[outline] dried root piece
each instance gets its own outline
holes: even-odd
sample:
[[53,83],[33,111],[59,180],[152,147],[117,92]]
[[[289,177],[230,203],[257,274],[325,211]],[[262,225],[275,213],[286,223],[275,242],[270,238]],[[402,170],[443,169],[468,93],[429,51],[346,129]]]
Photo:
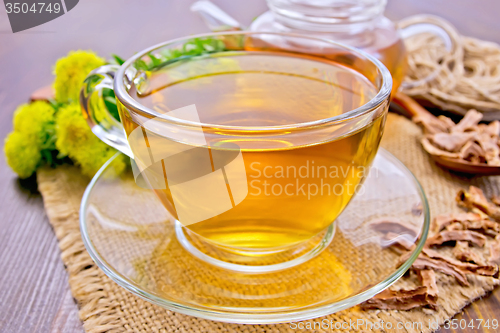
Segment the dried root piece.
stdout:
[[370,221],[368,225],[374,230],[383,233],[387,233],[389,232],[401,234],[405,234],[413,237],[417,237],[419,233],[416,227],[411,226],[407,223],[403,223],[400,219],[392,217],[383,217]]
[[469,230],[473,230],[484,234],[492,237],[496,237],[500,232],[500,224],[497,222],[492,221],[488,219],[482,219],[484,220],[476,221],[468,221],[463,223],[464,227]]
[[432,134],[444,132],[448,132],[451,127],[456,125],[451,119],[445,120],[441,118],[437,118],[430,114],[423,113],[412,118],[412,121],[420,125],[424,128],[425,133]]
[[460,213],[458,214],[444,214],[436,216],[433,222],[434,227],[433,228],[435,233],[445,229],[449,225],[453,223],[458,222],[462,223],[466,221],[478,221],[482,219],[482,215],[475,213]]
[[424,137],[421,141],[422,144],[424,148],[429,154],[437,156],[450,157],[448,158],[459,159],[460,157],[460,153],[455,153],[446,151],[439,148],[433,145],[428,138]]
[[469,230],[453,230],[451,231],[443,231],[430,238],[427,239],[426,245],[431,246],[441,245],[448,242],[455,241],[467,241],[471,243],[475,244],[480,247],[484,246],[486,242],[486,237],[483,235],[477,232]]
[[491,199],[492,203],[498,206],[500,206],[500,196],[493,196]]
[[434,297],[430,295],[426,286],[422,286],[412,290],[399,290],[395,291],[386,289],[372,298],[359,305],[362,309],[366,310],[371,309],[396,310],[408,310],[424,306],[436,309],[437,305]]
[[433,259],[440,260],[454,266],[464,273],[464,274],[469,273],[487,276],[492,276],[496,275],[498,271],[498,267],[495,265],[478,265],[470,263],[459,261],[455,259],[448,257],[434,250],[428,248],[424,248],[422,252],[428,257]]
[[499,234],[500,230],[500,224],[496,222],[492,221],[488,219],[476,221],[470,221],[456,222],[451,224],[446,227],[446,230],[450,231],[457,230],[469,230],[481,233],[488,236],[495,237]]
[[460,151],[460,158],[462,159],[470,162],[479,164],[480,163],[486,163],[486,156],[485,158],[486,153],[481,147],[480,145],[472,141],[469,141],[464,145]]
[[481,133],[485,133],[493,137],[499,137],[500,135],[500,122],[497,120],[494,121],[487,125],[483,124],[480,124],[478,125],[480,134]]
[[468,242],[460,241],[459,240],[453,250],[453,254],[457,260],[464,262],[468,262],[473,263],[479,265],[485,265],[483,260],[480,255],[476,253],[469,247]]
[[400,234],[392,232],[388,232],[384,237],[381,242],[381,246],[385,247],[392,246],[397,246],[401,248],[403,250],[410,251],[414,250],[416,246],[415,243],[415,238],[406,234]]
[[485,153],[485,158],[488,165],[500,166],[500,149],[497,143],[499,137],[492,137],[487,133],[481,133],[478,138],[477,141]]
[[433,259],[422,255],[420,255],[415,261],[412,266],[412,269],[417,270],[423,270],[430,269],[441,272],[447,275],[455,277],[461,285],[468,286],[469,284],[465,275],[461,270],[450,264],[445,261]]
[[380,239],[380,245],[383,247],[393,246],[393,248],[396,252],[401,253],[404,251],[409,251],[415,249],[415,241],[419,233],[416,229],[396,218],[386,217],[373,220],[369,222],[369,227],[376,231],[384,234],[384,237]]
[[432,298],[434,301],[437,301],[438,293],[439,293],[437,285],[435,272],[432,270],[420,270],[416,272],[418,276],[420,281],[423,286],[427,287],[427,293],[431,299]]
[[485,265],[480,265],[468,264],[468,267],[463,269],[463,271],[469,272],[475,274],[485,276],[492,276],[497,277],[498,275],[498,265],[491,265],[493,264]]
[[455,126],[451,128],[451,132],[463,132],[469,130],[476,130],[478,124],[481,120],[483,116],[482,114],[473,109],[472,109],[467,112],[459,123]]
[[458,205],[477,212],[478,211],[482,212],[497,221],[500,221],[500,207],[494,204],[489,202],[486,198],[482,190],[474,186],[470,186],[468,192],[464,190],[460,190],[457,195],[456,200]]
[[482,190],[474,186],[470,186],[468,193],[464,190],[460,190],[457,195],[456,200],[459,206],[466,207],[464,208],[472,209],[476,208],[482,211],[488,215],[488,209],[489,203],[484,194]]
[[478,135],[473,132],[456,132],[454,133],[438,133],[431,135],[427,136],[430,142],[435,146],[443,150],[450,152],[459,152],[466,143],[470,141]]
[[448,130],[455,126],[456,125],[455,122],[454,123],[452,119],[443,115],[439,115],[437,118],[439,119],[441,123],[445,125],[447,130]]
[[497,236],[494,242],[490,244],[489,250],[490,254],[489,253],[488,263],[491,264],[495,264],[500,265],[500,236]]

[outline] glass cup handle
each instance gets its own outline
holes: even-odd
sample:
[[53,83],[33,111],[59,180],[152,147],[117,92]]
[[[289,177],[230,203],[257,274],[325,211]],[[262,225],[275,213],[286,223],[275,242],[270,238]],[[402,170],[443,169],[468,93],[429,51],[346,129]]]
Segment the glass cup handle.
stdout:
[[[461,45],[461,41],[460,36],[452,24],[445,20],[439,17],[431,15],[414,15],[399,21],[397,25],[400,29],[403,40],[412,36],[424,33],[430,33],[435,35],[442,39],[448,52],[453,58],[460,57],[463,52]],[[443,66],[448,66],[447,62],[443,62],[433,73],[423,79],[410,82],[405,81],[401,84],[401,88],[406,89],[410,89],[425,85],[427,83],[435,79],[439,74]]]
[[133,158],[133,154],[128,143],[122,124],[113,117],[108,111],[103,102],[102,95],[103,89],[109,89],[113,90],[113,82],[115,74],[120,67],[117,65],[104,65],[92,71],[86,78],[80,93],[80,102],[84,116],[93,132],[97,137],[110,146]]

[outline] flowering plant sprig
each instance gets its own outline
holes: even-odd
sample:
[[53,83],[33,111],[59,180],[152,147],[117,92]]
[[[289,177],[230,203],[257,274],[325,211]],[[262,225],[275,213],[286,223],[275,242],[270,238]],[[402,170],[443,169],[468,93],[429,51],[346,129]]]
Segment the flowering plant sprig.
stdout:
[[[58,60],[54,67],[55,80],[53,84],[54,96],[46,101],[37,101],[19,106],[14,115],[14,130],[5,138],[4,150],[7,162],[12,169],[21,178],[30,177],[41,165],[55,165],[70,162],[80,166],[82,173],[88,176],[93,176],[108,159],[115,154],[116,150],[99,140],[93,133],[87,124],[81,111],[79,103],[80,90],[85,79],[92,70],[105,64],[105,60],[91,51],[78,51],[70,51],[67,56]],[[166,50],[156,54],[148,53],[146,60],[140,59],[134,64],[137,69],[145,71],[157,70],[178,61],[190,59],[197,56],[226,50],[226,44],[218,38],[194,38],[188,41],[178,49]],[[120,121],[114,93],[112,89],[102,89],[102,106],[115,118]],[[122,155],[114,160],[115,168],[117,172],[125,169],[127,160],[126,156]],[[114,64],[122,65],[125,61],[117,55],[112,55]]]
[[[7,162],[12,169],[21,178],[29,178],[41,165],[48,165],[52,166],[70,161],[81,167],[82,173],[92,177],[98,170],[116,151],[99,140],[92,132],[82,114],[78,100],[79,95],[82,84],[87,75],[94,69],[107,63],[104,59],[89,51],[72,51],[65,57],[58,60],[54,67],[55,80],[53,84],[54,92],[54,97],[46,101],[37,101],[19,106],[15,112],[13,120],[14,129],[6,138],[4,148]],[[105,106],[114,116],[118,117],[113,93],[110,89],[104,97]],[[125,166],[125,160],[123,156],[114,161],[119,170],[123,170]]]

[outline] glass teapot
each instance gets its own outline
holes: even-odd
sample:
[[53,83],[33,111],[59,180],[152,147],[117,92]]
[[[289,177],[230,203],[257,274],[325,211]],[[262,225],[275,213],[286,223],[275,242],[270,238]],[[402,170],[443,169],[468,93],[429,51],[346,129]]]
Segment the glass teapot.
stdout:
[[[432,33],[441,38],[450,54],[456,52],[459,36],[452,25],[431,15],[418,15],[407,18],[395,24],[383,15],[388,0],[266,0],[270,10],[257,17],[250,26],[248,30],[255,31],[297,33],[334,40],[363,50],[374,56],[387,66],[393,77],[393,93],[397,91],[399,87],[410,89],[430,81],[436,77],[440,69],[420,81],[402,82],[405,76],[407,65],[406,51],[403,40],[414,35],[424,33]],[[200,14],[212,31],[235,30],[243,29],[242,25],[208,0],[202,0],[193,4],[191,10]]]

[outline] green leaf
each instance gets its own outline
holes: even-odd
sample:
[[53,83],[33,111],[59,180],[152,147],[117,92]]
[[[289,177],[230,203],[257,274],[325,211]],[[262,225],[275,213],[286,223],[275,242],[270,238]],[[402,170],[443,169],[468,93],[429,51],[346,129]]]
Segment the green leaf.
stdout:
[[64,103],[57,102],[55,99],[51,98],[49,100],[48,98],[48,103],[57,111],[60,107],[64,105]]
[[69,157],[67,155],[62,153],[63,152],[58,152],[57,157],[58,159],[62,159],[67,158]]
[[177,55],[173,53],[175,52],[172,52],[176,50],[168,49],[164,49],[163,51],[162,49],[160,53],[163,58],[167,60],[167,61],[175,58],[180,55]]
[[57,138],[55,130],[55,128],[49,128],[48,130],[47,128],[45,135],[45,139],[42,145],[41,144],[41,149],[55,150],[56,149],[56,145],[55,145]]
[[135,62],[135,67],[140,70],[144,70],[147,71],[149,69],[148,66],[145,61],[141,59],[137,59]]
[[42,160],[48,164],[51,165],[53,165],[53,161],[51,153],[48,150],[44,149],[45,150],[41,150]]
[[177,49],[172,49],[174,50],[171,50],[172,59],[174,59],[182,56],[183,54],[181,50]]
[[117,64],[121,66],[125,61],[125,60],[118,56],[119,55],[113,54],[112,55],[112,56],[116,62]]
[[105,101],[112,104],[116,105],[116,101],[115,98],[108,96],[104,98]]
[[148,63],[142,59],[135,60],[135,67],[139,70],[148,71],[161,68],[181,60],[188,60],[189,58],[206,54],[223,51],[226,49],[224,42],[219,39],[207,37],[209,38],[194,38],[184,43],[180,49],[165,49],[161,50],[156,54],[154,55],[150,53],[146,55],[152,61]]
[[106,108],[111,115],[118,121],[120,121],[119,113],[118,111],[115,94],[113,90],[108,88],[104,88],[102,91],[102,97]]
[[148,67],[151,69],[161,64],[162,62],[162,60],[161,60],[152,54],[148,54],[148,56],[151,60],[152,61],[150,65]]

